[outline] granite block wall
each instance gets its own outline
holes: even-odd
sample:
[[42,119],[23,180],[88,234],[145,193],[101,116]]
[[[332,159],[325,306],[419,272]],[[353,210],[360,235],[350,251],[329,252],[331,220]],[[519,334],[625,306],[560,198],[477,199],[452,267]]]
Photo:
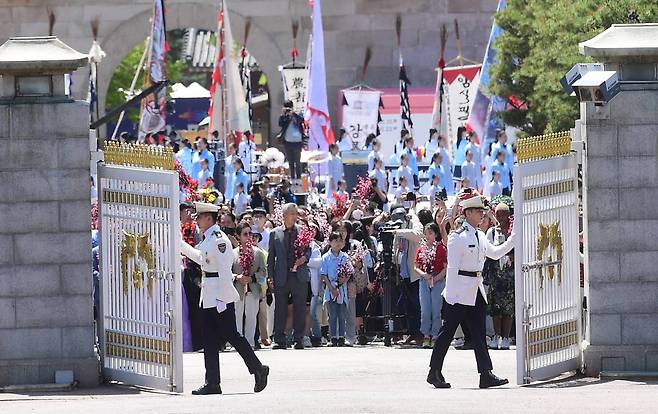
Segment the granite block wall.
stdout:
[[0,105],[0,145],[3,149],[0,164],[0,385],[38,383],[53,383],[55,370],[71,370],[84,387],[98,384],[98,364],[93,345],[93,309],[91,271],[89,166],[87,104],[83,102],[65,103],[19,104]]

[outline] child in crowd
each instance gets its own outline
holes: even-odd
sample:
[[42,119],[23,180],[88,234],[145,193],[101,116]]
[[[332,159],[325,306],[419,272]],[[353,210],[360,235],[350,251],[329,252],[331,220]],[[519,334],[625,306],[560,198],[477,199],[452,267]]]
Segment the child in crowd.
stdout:
[[430,203],[433,205],[436,200],[443,198],[443,190],[440,185],[440,181],[441,177],[438,173],[431,176],[431,181],[428,193]]
[[409,165],[409,158],[408,154],[404,153],[400,155],[400,162],[401,164],[397,171],[398,187],[403,177],[406,178],[406,182],[407,186],[412,186],[414,182],[413,179],[413,172]]
[[345,330],[346,308],[349,301],[347,287],[347,282],[354,272],[348,254],[341,250],[345,244],[341,235],[339,232],[332,232],[329,238],[330,250],[323,255],[320,270],[320,275],[326,286],[324,297],[324,303],[328,307],[329,319],[329,331],[331,338],[331,346],[345,346]]
[[198,187],[202,189],[203,186],[209,178],[212,178],[212,175],[210,174],[208,160],[203,158],[200,162],[201,169],[198,174],[196,178],[198,181]]
[[401,176],[399,180],[398,186],[395,192],[395,198],[397,203],[403,203],[404,201],[404,196],[411,191],[408,186],[408,180],[405,176]]
[[374,168],[369,172],[369,178],[377,178],[378,187],[385,195],[387,192],[387,188],[386,172],[383,166],[383,162],[381,158],[374,157],[373,164]]
[[327,164],[328,166],[328,171],[326,187],[328,197],[331,197],[333,193],[338,190],[338,181],[343,178],[344,172],[342,160],[339,154],[339,147],[335,144],[330,144],[329,147],[330,156]]
[[236,184],[236,193],[233,198],[233,202],[234,210],[236,216],[240,216],[249,206],[249,201],[250,203],[249,197],[244,191],[244,183],[240,182]]
[[501,185],[500,180],[500,171],[496,170],[492,170],[492,179],[485,185],[484,192],[484,196],[489,197],[493,197],[497,196],[502,195],[503,191],[502,183]]

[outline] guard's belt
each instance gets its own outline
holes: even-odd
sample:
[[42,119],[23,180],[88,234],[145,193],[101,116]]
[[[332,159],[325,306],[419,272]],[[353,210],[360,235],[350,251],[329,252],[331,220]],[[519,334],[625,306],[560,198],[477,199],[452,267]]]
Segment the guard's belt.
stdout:
[[482,276],[482,272],[468,271],[463,270],[459,270],[458,273],[460,275],[470,277],[478,277]]
[[216,273],[202,272],[203,277],[208,278],[214,278],[219,277],[219,274],[215,272]]

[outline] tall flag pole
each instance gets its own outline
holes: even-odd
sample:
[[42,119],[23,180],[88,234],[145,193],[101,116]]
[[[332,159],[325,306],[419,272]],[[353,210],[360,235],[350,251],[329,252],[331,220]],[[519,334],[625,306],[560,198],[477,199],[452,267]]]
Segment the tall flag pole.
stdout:
[[447,31],[444,23],[441,29],[440,36],[441,46],[439,59],[437,65],[437,78],[431,123],[432,127],[438,130],[440,129],[442,112],[443,96],[443,71],[445,67],[444,53],[447,40]]
[[326,77],[323,31],[321,8],[321,0],[310,0],[310,5],[312,8],[312,27],[311,54],[309,70],[308,97],[305,118],[307,122],[309,130],[309,149],[326,151],[329,145],[335,142],[329,115],[327,96]]
[[[252,99],[251,76],[251,71],[249,65],[249,54],[247,50],[247,42],[251,26],[251,19],[247,17],[245,24],[245,30],[243,40],[243,44],[240,53],[241,61],[240,66],[241,80],[242,86],[245,90],[245,100],[247,104],[248,110],[249,126],[251,126],[247,129],[251,131],[251,127],[253,124],[253,110]],[[239,131],[240,134],[245,131]]]
[[[504,98],[491,95],[488,90],[490,79],[490,74],[491,66],[496,62],[496,54],[495,41],[502,32],[502,29],[494,22],[490,34],[487,47],[485,54],[480,76],[480,83],[474,99],[473,108],[469,115],[468,124],[478,137],[483,144],[481,147],[483,151],[487,143],[493,140],[497,128],[503,127],[502,123],[497,115],[498,112],[505,111],[507,102]],[[504,9],[506,5],[505,0],[500,0],[496,11],[499,12]]]
[[223,66],[225,73],[225,92],[226,100],[224,105],[227,111],[227,135],[237,132],[239,133],[250,130],[249,115],[249,110],[246,99],[246,93],[243,87],[240,71],[240,46],[234,40],[232,33],[230,21],[230,14],[227,5],[227,0],[223,0],[223,27],[224,39],[223,46],[224,50],[223,61]]
[[[165,9],[164,0],[154,0],[152,23],[148,61],[148,69],[146,72],[146,87],[150,86],[154,84],[166,81],[166,56],[169,49],[166,36]],[[148,96],[143,100],[141,113],[139,137],[142,138],[149,133],[155,133],[163,130],[166,125],[166,88],[163,88],[158,92]]]
[[397,15],[395,29],[396,27],[397,42],[399,53],[399,64],[400,68],[399,72],[400,90],[401,127],[409,130],[413,130],[413,122],[411,118],[411,112],[408,91],[408,87],[411,83],[407,75],[402,55],[401,46],[401,28],[402,20],[401,15]]
[[224,127],[226,126],[224,104],[225,100],[224,93],[224,87],[222,66],[224,58],[224,27],[223,23],[224,13],[224,4],[222,3],[219,10],[217,20],[218,24],[217,37],[216,57],[211,79],[210,94],[209,116],[210,120],[209,122],[208,137],[211,138],[214,131],[218,131],[220,139],[226,143],[225,136],[226,132]]

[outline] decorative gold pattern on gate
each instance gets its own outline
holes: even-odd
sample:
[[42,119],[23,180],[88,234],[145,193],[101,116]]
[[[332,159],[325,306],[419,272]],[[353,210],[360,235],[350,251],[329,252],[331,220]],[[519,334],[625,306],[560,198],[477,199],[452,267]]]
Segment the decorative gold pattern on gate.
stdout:
[[123,231],[124,235],[121,246],[120,257],[120,264],[123,283],[123,290],[124,294],[128,295],[128,280],[129,282],[128,261],[130,258],[134,258],[134,269],[132,273],[132,281],[135,289],[139,289],[143,287],[143,273],[139,267],[139,258],[141,258],[147,263],[147,275],[148,279],[147,283],[148,295],[149,299],[152,295],[153,286],[155,281],[155,262],[153,253],[153,249],[149,242],[149,234],[134,234]]
[[571,150],[571,136],[568,130],[563,132],[553,133],[544,135],[522,138],[517,141],[517,149],[516,153],[518,162],[521,163],[561,156],[569,154]]
[[576,345],[578,340],[577,321],[573,320],[556,325],[532,331],[529,334],[529,350],[530,356],[535,356],[561,349]]
[[103,148],[105,165],[116,165],[151,169],[174,170],[174,157],[173,150],[169,147],[165,147],[153,145],[120,143],[111,141],[106,141]]
[[[541,262],[544,260],[544,255],[548,249],[547,262],[553,262],[553,249],[555,249],[556,256],[555,260],[561,263],[547,266],[547,276],[549,280],[553,279],[557,270],[558,285],[561,285],[562,273],[563,245],[561,232],[559,228],[560,222],[559,220],[549,225],[539,224],[539,230],[536,242],[536,261]],[[539,267],[540,288],[543,288],[544,277],[543,272],[543,267]]]
[[108,330],[105,335],[106,341],[106,355],[111,356],[136,360],[166,365],[170,365],[171,357],[170,352],[171,350],[169,341],[148,337],[117,332]]
[[164,197],[132,193],[110,190],[103,190],[102,195],[102,201],[106,203],[122,204],[135,205],[154,208],[170,209],[170,200],[168,197]]
[[541,198],[548,197],[560,194],[573,192],[574,188],[574,182],[570,180],[537,187],[528,188],[524,190],[524,200],[528,201]]

